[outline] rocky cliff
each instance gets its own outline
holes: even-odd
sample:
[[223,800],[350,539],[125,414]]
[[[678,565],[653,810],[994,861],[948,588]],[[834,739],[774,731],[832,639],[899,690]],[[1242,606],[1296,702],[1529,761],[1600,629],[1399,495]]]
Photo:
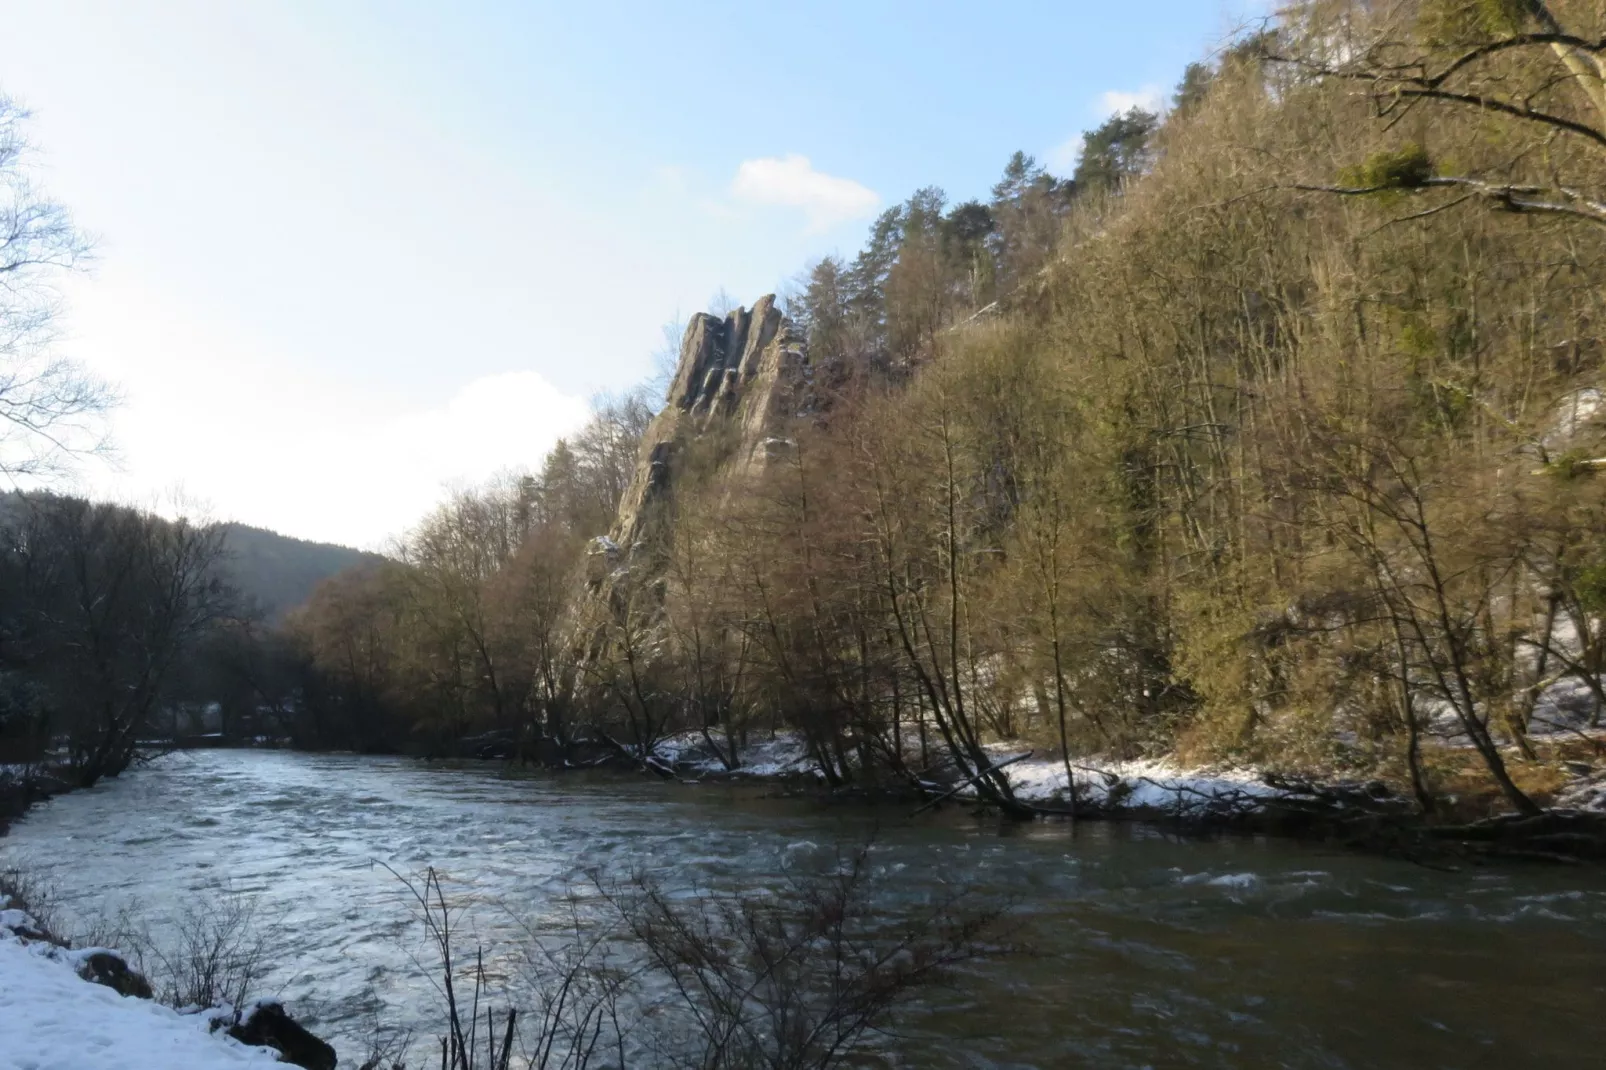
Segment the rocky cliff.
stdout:
[[617,595],[626,578],[635,590],[655,580],[658,545],[666,535],[659,524],[663,508],[693,453],[737,494],[743,477],[758,470],[789,448],[788,424],[805,403],[811,377],[801,333],[776,309],[773,295],[766,295],[748,309],[739,309],[722,319],[702,313],[692,319],[683,338],[677,371],[662,411],[656,416],[644,437],[633,478],[624,494],[613,530],[593,541],[588,560],[588,600],[607,600]]

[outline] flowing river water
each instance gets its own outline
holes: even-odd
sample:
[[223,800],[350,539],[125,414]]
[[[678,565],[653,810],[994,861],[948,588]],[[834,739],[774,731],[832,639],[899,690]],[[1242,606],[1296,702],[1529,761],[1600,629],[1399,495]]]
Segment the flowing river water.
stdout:
[[1187,838],[1139,824],[1013,825],[954,812],[910,818],[904,811],[768,797],[755,787],[683,786],[612,777],[506,778],[493,767],[446,768],[400,759],[245,751],[186,752],[37,808],[0,841],[0,865],[22,861],[57,888],[66,912],[85,919],[127,908],[160,928],[222,889],[252,897],[273,938],[265,990],[313,1011],[314,1027],[352,1056],[377,1002],[395,1019],[428,1032],[436,1023],[434,995],[413,961],[427,952],[400,883],[376,861],[406,872],[436,865],[455,894],[474,898],[476,935],[493,946],[518,936],[517,919],[550,918],[596,866],[617,873],[645,866],[673,889],[732,884],[761,891],[802,855],[873,839],[887,910],[958,884],[1012,898],[1025,953],[970,969],[956,988],[932,993],[907,1022],[896,1065],[926,1067],[1156,1067],[1429,1068],[1602,1066],[1606,1053],[1606,874],[1561,868],[1487,869],[1450,873],[1303,844],[1254,838]]

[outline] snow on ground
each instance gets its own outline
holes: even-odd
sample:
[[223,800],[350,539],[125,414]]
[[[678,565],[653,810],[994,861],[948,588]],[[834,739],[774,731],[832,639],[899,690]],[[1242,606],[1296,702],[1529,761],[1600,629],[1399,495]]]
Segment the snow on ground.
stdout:
[[1553,801],[1554,808],[1562,809],[1573,809],[1606,813],[1606,769],[1589,775],[1580,777],[1558,793]]
[[[708,745],[700,732],[684,732],[658,742],[655,753],[661,760],[684,773],[695,775],[723,774],[731,776],[761,778],[810,773],[814,768],[801,737],[794,733],[782,732],[770,738],[751,739],[746,747],[739,749],[739,768],[727,772],[724,764]],[[716,733],[714,742],[722,748],[725,741]]]
[[[1141,760],[1086,763],[1073,762],[1077,799],[1082,803],[1110,809],[1150,810],[1186,813],[1207,809],[1253,809],[1265,801],[1293,794],[1264,783],[1261,772],[1250,769],[1187,769],[1165,760],[1145,759]],[[1046,805],[1065,804],[1066,772],[1060,758],[1033,758],[1017,761],[1004,770],[1021,800]],[[1010,757],[1001,747],[995,749],[995,760],[1004,761]]]
[[[1190,813],[1205,810],[1251,810],[1267,800],[1293,794],[1266,784],[1259,771],[1250,769],[1188,769],[1164,760],[1093,761],[1074,766],[1078,801],[1103,808]],[[656,746],[657,757],[686,776],[717,775],[758,778],[808,774],[815,770],[802,740],[796,733],[781,732],[770,738],[754,740],[740,752],[741,767],[729,773],[699,732],[688,732],[667,738]],[[1004,770],[1021,800],[1048,806],[1063,805],[1066,776],[1062,760],[1036,757],[1014,762]],[[1002,763],[1021,751],[1019,747],[1000,743],[989,748],[994,760]]]
[[23,941],[12,928],[33,928],[32,919],[18,909],[0,910],[0,1070],[218,1070],[284,1067],[269,1049],[247,1047],[221,1033],[209,1033],[209,1015],[183,1015],[154,1001],[121,996],[110,988],[81,978],[75,966],[96,949],[69,952],[42,941]]
[[1563,449],[1606,408],[1606,394],[1597,388],[1587,387],[1573,392],[1562,398],[1553,411],[1551,424],[1542,438],[1543,443],[1549,450]]
[[1594,726],[1590,722],[1597,719],[1594,694],[1586,681],[1575,677],[1569,677],[1552,683],[1542,691],[1534,707],[1528,732],[1533,737],[1593,735]]
[[[1116,761],[1094,757],[1072,759],[1078,804],[1103,810],[1183,816],[1247,815],[1274,801],[1312,798],[1300,791],[1268,784],[1263,770],[1239,767],[1191,767],[1163,758]],[[740,768],[729,772],[700,732],[686,732],[664,739],[656,747],[656,757],[684,777],[723,776],[758,779],[817,774],[801,736],[785,730],[767,738],[753,739],[740,752]],[[1536,705],[1532,736],[1606,738],[1606,730],[1588,726],[1594,715],[1594,694],[1583,682],[1564,680],[1547,687]],[[1019,800],[1049,808],[1065,807],[1066,770],[1060,758],[1035,756],[1012,762],[1004,769]],[[1606,812],[1606,769],[1582,775],[1555,797],[1554,807]],[[995,762],[1004,763],[1024,751],[1022,744],[998,743],[986,747]],[[953,775],[932,782],[933,791],[958,786]],[[724,740],[715,734],[715,743],[723,748]],[[975,795],[973,790],[965,790],[960,797]]]

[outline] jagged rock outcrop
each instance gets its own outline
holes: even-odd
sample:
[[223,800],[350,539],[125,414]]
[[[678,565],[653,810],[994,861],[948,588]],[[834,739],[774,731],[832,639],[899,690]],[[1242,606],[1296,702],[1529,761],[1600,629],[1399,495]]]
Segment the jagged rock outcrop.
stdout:
[[594,540],[588,557],[586,606],[582,606],[582,619],[595,619],[593,611],[617,600],[625,581],[638,590],[654,582],[662,508],[681,475],[692,446],[701,446],[699,461],[717,466],[717,477],[733,488],[790,448],[789,423],[804,406],[810,382],[808,358],[801,334],[776,306],[773,295],[765,295],[749,309],[738,309],[722,320],[704,313],[693,317],[683,338],[677,370],[664,407],[647,429],[632,480],[624,493],[612,531]]
[[665,405],[648,429],[635,475],[621,502],[618,518],[610,538],[627,552],[640,540],[653,503],[668,490],[675,478],[676,450],[700,435],[729,435],[726,463],[733,478],[765,462],[786,442],[785,425],[798,410],[807,381],[807,358],[801,337],[775,306],[774,295],[765,295],[751,308],[734,311],[722,321],[704,313],[694,316],[683,339],[678,368]]

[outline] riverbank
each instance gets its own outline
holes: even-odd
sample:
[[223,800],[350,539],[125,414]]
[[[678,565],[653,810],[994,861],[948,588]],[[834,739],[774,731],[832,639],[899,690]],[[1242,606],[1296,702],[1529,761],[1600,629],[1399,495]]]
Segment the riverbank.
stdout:
[[62,775],[59,767],[46,763],[12,764],[0,764],[0,836],[4,836],[12,822],[26,814],[33,805],[52,797],[72,790],[72,784]]
[[121,1070],[253,1070],[294,1065],[309,1070],[334,1070],[338,1060],[334,1049],[299,1026],[277,1001],[255,1001],[240,1008],[224,1005],[176,1009],[156,1001],[150,982],[117,950],[94,946],[77,948],[35,917],[0,874],[0,1001],[5,1007],[5,1042],[0,1067],[33,1070],[87,1070],[101,1066]]
[[[1169,759],[1108,760],[1078,758],[1068,767],[1060,757],[1041,757],[1019,746],[998,743],[988,748],[995,767],[1007,772],[1015,797],[1049,819],[1104,820],[1150,822],[1185,831],[1232,831],[1318,841],[1435,864],[1496,860],[1580,863],[1606,863],[1606,769],[1583,763],[1548,762],[1545,769],[1566,768],[1568,773],[1538,795],[1545,812],[1537,816],[1506,812],[1499,797],[1472,776],[1464,782],[1474,790],[1446,796],[1433,814],[1424,814],[1419,802],[1384,781],[1294,776],[1263,769],[1222,766],[1191,766]],[[835,795],[812,766],[802,739],[784,732],[748,746],[737,769],[727,769],[718,752],[696,733],[683,733],[661,742],[656,755],[680,780],[767,783]],[[976,792],[956,782],[949,777],[924,781],[920,792],[904,786],[882,793],[882,798],[923,807],[938,799],[959,805],[981,804]],[[862,789],[851,789],[854,798],[866,795]]]

